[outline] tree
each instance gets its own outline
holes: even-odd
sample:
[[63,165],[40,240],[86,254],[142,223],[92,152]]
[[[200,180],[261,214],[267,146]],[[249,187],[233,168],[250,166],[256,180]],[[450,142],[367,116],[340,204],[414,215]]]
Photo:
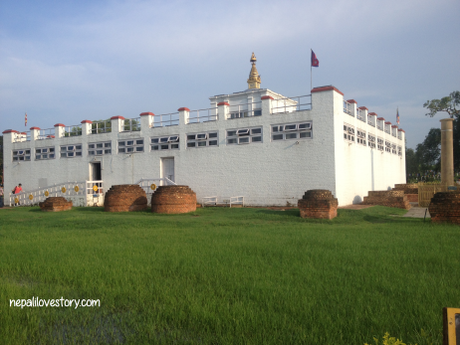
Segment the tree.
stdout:
[[[406,148],[406,174],[407,176],[411,175],[414,176],[419,172],[419,168],[417,158],[415,152],[412,148]],[[410,178],[406,179],[409,180],[409,179]]]
[[423,173],[429,170],[441,171],[440,170],[441,140],[441,130],[438,128],[432,128],[429,132],[424,141],[416,146],[416,152],[415,154],[417,162],[418,162],[419,172]]
[[423,106],[430,111],[425,115],[432,117],[439,112],[447,112],[451,118],[460,116],[460,109],[457,109],[457,107],[460,107],[460,91],[454,91],[448,96],[444,97],[440,99],[434,99],[430,101],[425,102]]

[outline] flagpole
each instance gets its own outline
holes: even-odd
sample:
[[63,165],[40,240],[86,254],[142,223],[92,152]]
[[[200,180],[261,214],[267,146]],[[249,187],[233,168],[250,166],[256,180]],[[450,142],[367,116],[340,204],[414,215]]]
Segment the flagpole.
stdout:
[[[312,86],[312,63],[310,58],[310,78],[311,76],[310,80],[311,78],[310,83],[310,90],[309,94],[311,94]],[[311,52],[310,57],[312,53],[312,48],[311,50]]]

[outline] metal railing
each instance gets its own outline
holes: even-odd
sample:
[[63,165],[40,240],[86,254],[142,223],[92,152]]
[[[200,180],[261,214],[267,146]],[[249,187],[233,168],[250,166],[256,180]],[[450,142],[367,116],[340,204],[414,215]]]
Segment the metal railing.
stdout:
[[141,129],[141,120],[139,116],[138,118],[134,118],[126,119],[123,120],[123,131],[125,132],[140,131]]
[[217,108],[208,108],[206,109],[202,109],[192,110],[189,112],[189,116],[186,122],[187,124],[194,123],[206,122],[211,121],[215,121],[218,119]]
[[111,120],[109,119],[110,120],[94,121],[91,125],[91,132],[92,134],[109,133],[112,131],[111,124]]
[[158,187],[158,186],[177,185],[175,182],[166,177],[165,178],[145,179],[141,179],[134,184],[138,184],[146,193],[148,205],[149,204],[151,203],[151,197]]
[[84,206],[93,205],[96,203],[99,205],[103,199],[104,192],[102,179],[97,181],[67,182],[33,190],[31,191],[24,191],[17,194],[9,193],[9,206],[28,206],[37,205],[45,200],[49,197],[63,197],[69,199],[77,197],[84,199]]
[[207,206],[212,205],[216,206],[217,204],[217,196],[214,196],[210,197],[203,197],[202,200],[202,207],[203,207]]
[[238,104],[234,105],[230,105],[229,112],[227,115],[228,120],[229,119],[244,118],[246,117],[261,116],[262,114],[261,106],[262,102],[251,102],[253,103]]
[[230,206],[231,208],[232,204],[234,205],[242,205],[243,208],[244,206],[244,196],[236,196],[234,197],[230,197]]
[[357,119],[361,121],[366,122],[365,114],[364,110],[358,109],[357,114]]
[[175,112],[175,113],[162,114],[154,116],[154,121],[152,127],[157,127],[172,126],[179,125],[179,112]]
[[354,117],[353,110],[353,108],[352,103],[350,103],[344,100],[343,107],[343,109],[344,113],[345,113]]
[[300,111],[307,110],[311,110],[312,106],[311,99],[311,95],[300,95],[302,96],[289,97],[271,100],[271,106],[272,104],[271,112],[272,114],[283,113],[287,113]]
[[64,137],[81,136],[82,134],[82,127],[78,125],[73,125],[69,126],[65,126],[64,129]]
[[55,138],[55,129],[53,128],[49,128],[47,129],[40,129],[39,134],[37,140],[42,140],[51,139]]

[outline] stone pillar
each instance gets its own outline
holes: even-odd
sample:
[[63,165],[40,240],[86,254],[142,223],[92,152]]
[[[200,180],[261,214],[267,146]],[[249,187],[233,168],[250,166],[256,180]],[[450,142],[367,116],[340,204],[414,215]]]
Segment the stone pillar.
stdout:
[[441,181],[444,185],[445,182],[448,186],[454,185],[454,171],[453,148],[453,121],[452,117],[447,119],[440,119],[441,125]]

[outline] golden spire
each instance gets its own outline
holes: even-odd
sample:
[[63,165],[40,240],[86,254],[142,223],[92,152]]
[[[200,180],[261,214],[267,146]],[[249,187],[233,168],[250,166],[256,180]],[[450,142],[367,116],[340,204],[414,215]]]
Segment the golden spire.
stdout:
[[247,81],[248,85],[248,89],[259,89],[260,87],[261,79],[259,74],[255,65],[255,63],[257,60],[253,51],[250,61],[252,63],[252,67],[250,73],[249,78]]

